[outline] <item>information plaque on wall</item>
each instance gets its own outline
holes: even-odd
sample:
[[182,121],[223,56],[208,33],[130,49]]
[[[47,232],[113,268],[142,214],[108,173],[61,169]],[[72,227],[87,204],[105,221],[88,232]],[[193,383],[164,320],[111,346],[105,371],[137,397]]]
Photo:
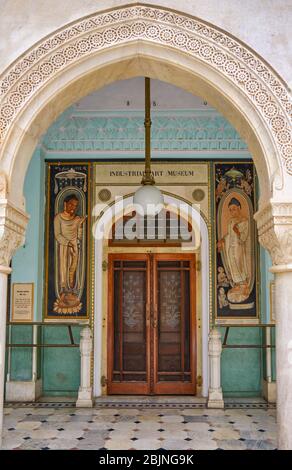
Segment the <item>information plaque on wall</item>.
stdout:
[[34,294],[34,287],[33,283],[14,283],[12,289],[12,315],[11,322],[33,322]]

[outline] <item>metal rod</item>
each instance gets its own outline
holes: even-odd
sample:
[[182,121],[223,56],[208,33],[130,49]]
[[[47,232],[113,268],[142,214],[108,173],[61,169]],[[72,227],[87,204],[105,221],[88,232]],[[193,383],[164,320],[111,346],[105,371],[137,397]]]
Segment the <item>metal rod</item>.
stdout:
[[68,330],[71,343],[73,345],[75,344],[74,341],[73,333],[72,332],[71,325],[68,325]]
[[61,347],[65,348],[70,347],[79,347],[79,345],[77,344],[31,344],[13,343],[9,343],[5,346],[8,348],[13,348],[18,347],[24,348],[26,347],[35,348],[42,347],[40,348],[47,347]]
[[216,327],[221,328],[233,327],[238,328],[243,328],[241,327],[250,328],[262,328],[275,327],[275,324],[237,324],[233,324],[221,323],[223,324],[218,323],[217,325],[216,323]]
[[225,333],[223,344],[224,347],[226,345],[229,331],[229,327],[227,327]]
[[151,185],[155,184],[154,178],[151,172],[151,123],[152,125],[150,113],[151,105],[150,82],[150,78],[145,76],[145,119],[144,123],[145,131],[145,173],[142,179],[141,183],[144,185]]
[[7,326],[18,326],[16,325],[27,326],[38,325],[47,327],[48,326],[58,327],[63,326],[67,326],[69,325],[74,327],[81,326],[86,326],[90,324],[88,323],[76,323],[64,322],[60,323],[52,322],[53,323],[47,322],[7,322]]
[[231,345],[227,344],[229,345],[222,345],[222,348],[244,348],[242,349],[249,348],[257,348],[262,349],[275,348],[275,345],[242,345],[244,344],[236,345]]

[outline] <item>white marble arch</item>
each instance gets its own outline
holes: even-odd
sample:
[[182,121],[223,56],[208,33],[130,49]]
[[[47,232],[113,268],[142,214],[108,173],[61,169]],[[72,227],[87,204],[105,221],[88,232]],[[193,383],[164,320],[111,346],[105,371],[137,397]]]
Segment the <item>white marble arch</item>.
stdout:
[[0,99],[0,173],[7,180],[10,200],[16,207],[24,208],[23,186],[26,170],[32,154],[40,138],[54,120],[70,105],[89,93],[117,80],[140,76],[147,76],[171,83],[205,99],[228,119],[246,142],[257,167],[261,190],[260,207],[264,207],[271,197],[283,200],[283,194],[292,195],[291,124],[289,114],[291,97],[288,88],[257,53],[213,25],[207,24],[203,20],[185,15],[181,12],[170,12],[167,8],[150,6],[137,3],[80,19],[45,38],[20,57],[0,77],[0,87],[2,91]]
[[[208,397],[209,376],[208,353],[209,317],[209,297],[210,293],[209,284],[209,237],[207,225],[200,213],[195,207],[187,204],[181,206],[182,200],[172,195],[165,195],[164,200],[166,205],[175,206],[180,205],[180,214],[187,217],[191,215],[194,231],[198,233],[200,242],[201,270],[202,325],[201,329],[202,339],[202,349],[201,353],[202,361],[202,397]],[[94,372],[93,395],[96,397],[102,394],[101,382],[102,352],[102,337],[103,297],[106,291],[103,285],[103,274],[102,267],[103,257],[104,239],[98,236],[95,243],[95,285],[94,308]],[[93,229],[95,233],[99,233],[103,232],[111,227],[113,218],[113,206],[109,206],[104,212]],[[116,216],[122,213],[124,207],[133,205],[133,196],[129,196],[116,202],[114,210]]]

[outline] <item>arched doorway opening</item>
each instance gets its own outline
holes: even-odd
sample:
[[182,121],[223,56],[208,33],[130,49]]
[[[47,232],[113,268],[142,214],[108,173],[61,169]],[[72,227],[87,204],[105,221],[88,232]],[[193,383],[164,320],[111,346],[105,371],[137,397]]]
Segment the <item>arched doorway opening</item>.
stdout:
[[[196,362],[193,368],[203,376],[198,393],[205,398],[208,394],[208,338],[210,313],[209,306],[210,291],[209,278],[210,263],[209,252],[209,231],[203,216],[194,208],[185,204],[181,205],[182,201],[174,195],[165,195],[165,203],[171,207],[180,207],[180,215],[188,220],[191,215],[192,226],[195,233],[196,243],[187,251],[176,248],[176,254],[181,253],[181,260],[184,253],[190,253],[199,257],[201,264],[201,270],[197,274],[198,278],[195,283],[197,291],[197,300],[192,308],[201,310],[198,315],[200,320],[194,327],[196,331],[192,338],[197,338],[197,343],[192,345]],[[108,280],[108,273],[103,272],[103,262],[108,260],[105,256],[109,255],[107,234],[111,232],[113,221],[113,212],[120,217],[124,210],[125,206],[131,207],[133,203],[133,196],[129,196],[106,209],[97,221],[93,231],[97,234],[95,244],[95,292],[100,294],[95,297],[94,312],[95,316],[94,329],[94,395],[99,396],[106,393],[101,384],[101,377],[106,374],[109,366],[107,355],[108,321],[106,321],[108,308],[107,295],[109,287]],[[186,394],[195,394],[194,382],[187,390]],[[158,249],[150,250],[156,254],[160,251],[168,252],[168,248]],[[117,254],[118,247],[113,251]],[[176,393],[172,389],[169,393]],[[145,254],[145,248],[141,249]],[[123,393],[122,387],[119,393]],[[134,251],[130,249],[125,251]]]

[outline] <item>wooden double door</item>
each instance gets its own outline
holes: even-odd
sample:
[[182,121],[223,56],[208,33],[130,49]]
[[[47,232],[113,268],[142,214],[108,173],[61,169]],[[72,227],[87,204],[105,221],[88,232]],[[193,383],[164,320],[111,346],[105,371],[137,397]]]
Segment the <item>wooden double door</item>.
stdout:
[[141,394],[145,395],[164,394],[196,394],[195,373],[196,356],[195,297],[195,256],[188,254],[110,254],[109,259],[109,312],[108,335],[108,394]]

